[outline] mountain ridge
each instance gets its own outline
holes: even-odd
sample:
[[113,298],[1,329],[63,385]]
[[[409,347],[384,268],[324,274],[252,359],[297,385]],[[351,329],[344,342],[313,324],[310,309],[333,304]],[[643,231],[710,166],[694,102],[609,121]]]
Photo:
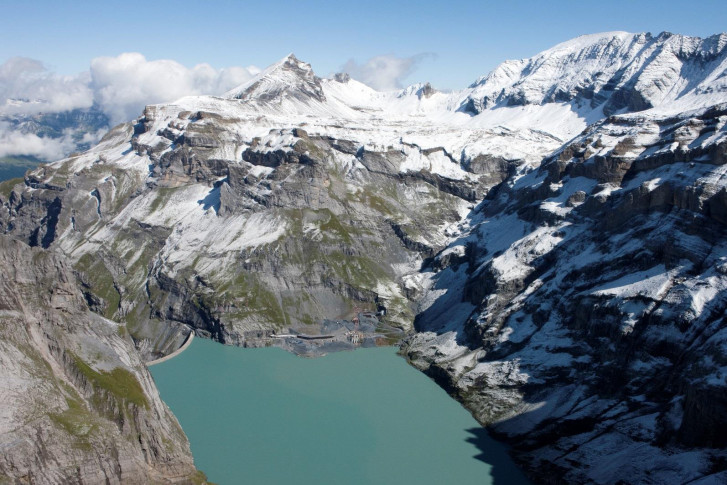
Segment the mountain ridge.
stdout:
[[[558,45],[531,58],[506,62],[470,86],[473,91],[462,108],[476,114],[485,108],[498,105],[535,104],[577,101],[579,105],[589,101],[591,109],[604,103],[604,115],[614,114],[620,110],[641,111],[675,99],[699,88],[698,83],[708,81],[712,72],[723,72],[727,34],[717,34],[705,39],[683,36],[664,32],[658,35],[619,32],[587,35]],[[681,58],[700,64],[697,68],[708,71],[700,75],[675,96],[669,92],[685,81],[679,73],[691,66]],[[579,56],[593,65],[585,72],[564,70],[570,59],[578,60]],[[538,85],[539,76],[545,79],[556,79],[555,85],[544,88]],[[716,63],[710,72],[703,63]],[[630,97],[622,98],[619,91],[628,91]],[[718,89],[726,89],[721,83]],[[508,84],[511,79],[518,81]]]

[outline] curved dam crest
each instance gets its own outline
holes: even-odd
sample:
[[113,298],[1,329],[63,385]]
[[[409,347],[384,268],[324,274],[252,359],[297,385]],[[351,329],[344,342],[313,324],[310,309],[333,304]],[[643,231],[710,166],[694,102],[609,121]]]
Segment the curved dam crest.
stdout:
[[490,438],[468,412],[428,378],[410,366],[389,347],[342,352],[315,359],[303,359],[277,348],[246,349],[224,346],[206,339],[195,339],[184,353],[150,368],[163,398],[178,418],[190,441],[196,466],[207,474],[210,480],[220,485],[241,483],[298,484],[340,483],[361,484],[413,483],[422,484],[508,484],[529,483],[507,454],[504,447]]
[[190,346],[194,338],[194,331],[190,331],[190,332],[182,346],[172,353],[161,358],[146,362],[147,367],[153,366],[172,359],[180,354]]

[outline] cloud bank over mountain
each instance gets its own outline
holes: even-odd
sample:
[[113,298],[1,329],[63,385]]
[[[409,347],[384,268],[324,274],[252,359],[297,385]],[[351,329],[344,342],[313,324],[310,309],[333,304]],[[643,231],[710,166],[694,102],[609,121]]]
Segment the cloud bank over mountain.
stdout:
[[90,68],[90,87],[95,101],[114,123],[134,118],[146,104],[168,102],[187,95],[220,94],[251,79],[260,70],[254,67],[233,67],[216,70],[208,64],[201,64],[188,68],[172,60],[161,60],[149,61],[140,53],[125,53],[115,57],[100,57],[92,60]]
[[6,114],[32,114],[42,112],[56,112],[87,108],[95,104],[110,117],[112,124],[125,121],[136,116],[145,104],[169,102],[186,95],[219,94],[252,78],[260,70],[253,66],[216,69],[208,64],[200,64],[190,68],[172,60],[147,60],[141,53],[124,53],[114,57],[100,57],[92,60],[88,71],[72,76],[62,76],[52,72],[39,61],[20,57],[13,58],[0,65],[0,110]]
[[146,104],[170,102],[187,95],[220,94],[252,78],[260,70],[253,66],[216,69],[208,64],[200,64],[190,68],[172,60],[147,60],[141,53],[124,53],[114,57],[99,57],[91,61],[89,70],[72,76],[60,75],[51,71],[40,61],[22,57],[11,58],[0,66],[0,118],[5,119],[0,124],[0,156],[15,154],[31,155],[47,160],[58,158],[68,153],[78,142],[78,137],[98,138],[97,134],[75,134],[70,130],[57,138],[34,132],[34,123],[17,123],[39,115],[88,109],[93,107],[108,117],[110,126],[135,118]]
[[49,111],[53,112],[70,110],[78,108],[89,108],[93,102],[93,93],[90,87],[90,73],[86,72],[75,76],[61,76],[51,72],[39,61],[32,59],[20,57],[13,57],[0,66],[0,109],[3,113],[14,114],[28,114],[43,111]]
[[399,89],[403,87],[402,80],[414,72],[420,63],[425,59],[436,57],[431,53],[423,53],[408,57],[399,57],[392,55],[384,55],[372,57],[363,63],[359,63],[351,58],[343,67],[342,70],[358,81],[362,82],[377,90],[384,91]]

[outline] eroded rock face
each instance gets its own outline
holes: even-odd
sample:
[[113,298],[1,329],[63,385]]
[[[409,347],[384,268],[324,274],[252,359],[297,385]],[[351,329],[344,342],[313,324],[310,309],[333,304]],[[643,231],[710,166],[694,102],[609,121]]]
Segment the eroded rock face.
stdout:
[[441,262],[461,249],[457,265],[433,264],[430,285],[446,295],[436,298],[417,318],[418,334],[410,339],[404,349],[411,361],[460,398],[476,417],[513,445],[524,466],[546,481],[613,483],[628,475],[628,481],[684,482],[704,477],[725,480],[725,390],[727,283],[727,227],[723,218],[726,110],[720,106],[691,116],[661,117],[619,116],[600,123],[544,161],[539,170],[501,187],[473,218],[474,230],[434,259]]
[[[401,287],[402,269],[412,271],[447,242],[447,228],[459,220],[467,204],[488,188],[474,179],[460,182],[431,172],[401,174],[400,167],[410,155],[440,157],[441,152],[423,152],[417,146],[379,152],[360,148],[356,141],[309,135],[302,129],[281,130],[253,139],[241,152],[242,161],[223,160],[214,144],[180,144],[150,157],[149,177],[100,162],[72,174],[69,165],[41,168],[10,193],[4,229],[34,246],[70,248],[74,239],[82,245],[69,251],[90,292],[95,296],[94,307],[108,317],[127,322],[140,347],[152,358],[173,350],[185,337],[180,322],[222,342],[245,344],[245,333],[280,327],[282,322],[295,326],[348,316],[354,306],[387,307],[389,321],[407,329],[414,313]],[[230,134],[224,123],[209,116],[203,131],[222,144]],[[198,128],[188,128],[167,137],[177,140]],[[88,237],[100,229],[105,235]],[[149,156],[145,149],[134,156]]]
[[186,438],[175,418],[161,400],[151,377],[123,326],[90,312],[70,266],[63,257],[0,235],[0,267],[3,273],[0,289],[0,434],[4,446],[0,458],[0,482],[45,484],[68,483],[203,483],[204,476],[196,472]]

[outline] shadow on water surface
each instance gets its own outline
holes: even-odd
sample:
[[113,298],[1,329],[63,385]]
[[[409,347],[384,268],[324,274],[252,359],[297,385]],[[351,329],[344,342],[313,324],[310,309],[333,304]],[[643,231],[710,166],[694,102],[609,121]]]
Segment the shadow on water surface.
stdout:
[[482,427],[474,427],[466,430],[471,436],[464,440],[476,447],[481,452],[473,457],[491,466],[492,485],[523,485],[532,483],[524,474],[513,462],[512,457],[509,456],[503,444],[498,442],[491,437],[486,429]]

